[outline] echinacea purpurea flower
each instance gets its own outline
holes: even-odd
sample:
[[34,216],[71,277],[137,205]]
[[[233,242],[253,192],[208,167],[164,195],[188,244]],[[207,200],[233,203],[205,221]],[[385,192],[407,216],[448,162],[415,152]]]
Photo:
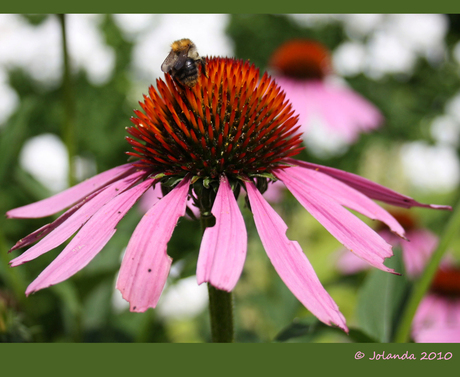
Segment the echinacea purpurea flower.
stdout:
[[247,249],[247,232],[237,200],[242,188],[247,192],[247,200],[263,245],[276,271],[295,296],[320,320],[347,330],[344,318],[335,303],[323,287],[298,243],[286,237],[287,226],[261,195],[272,181],[281,180],[300,202],[327,230],[350,250],[372,265],[385,271],[395,272],[383,265],[384,259],[392,255],[391,247],[369,227],[342,206],[347,207],[373,219],[381,220],[395,233],[403,238],[404,230],[391,215],[370,199],[375,199],[401,207],[449,208],[445,206],[425,205],[358,176],[335,169],[292,159],[302,148],[297,118],[279,86],[266,74],[259,78],[259,70],[247,62],[225,58],[206,58],[207,76],[201,74],[197,84],[192,88],[180,86],[167,74],[156,82],[157,89],[151,86],[141,105],[143,112],[135,109],[134,126],[127,129],[133,151],[127,153],[136,160],[102,173],[52,197],[8,212],[8,218],[45,217],[69,207],[59,218],[19,241],[11,250],[37,243],[11,262],[13,267],[27,262],[60,245],[79,231],[59,255],[26,289],[27,295],[65,280],[86,266],[113,236],[117,224],[142,194],[154,185],[161,184],[165,196],[147,211],[137,226],[128,244],[118,276],[117,287],[129,303],[131,311],[141,312],[156,306],[166,281],[172,261],[167,254],[167,244],[180,217],[184,216],[188,197],[199,208],[202,216],[215,218],[215,226],[205,228],[197,262],[197,283],[207,282],[220,290],[231,291],[235,286],[242,271]]
[[276,81],[286,93],[288,99],[299,116],[299,121],[306,136],[310,132],[312,121],[316,118],[321,120],[327,134],[333,137],[339,137],[348,144],[355,142],[361,132],[367,132],[380,126],[383,121],[383,117],[379,110],[371,103],[353,90],[345,86],[340,86],[330,80],[333,73],[332,60],[328,49],[317,41],[306,39],[293,39],[281,44],[273,53],[268,64],[274,72]]
[[[453,261],[450,256],[444,258],[438,268],[428,291],[420,303],[418,307],[412,322],[412,339],[418,343],[460,343],[460,269]],[[405,272],[410,280],[414,280],[420,277],[435,250],[438,245],[438,237],[428,229],[418,224],[417,219],[406,212],[405,213],[398,211],[391,214],[405,227],[407,240],[401,239],[387,230],[383,225],[377,227],[377,232],[389,243],[395,247],[400,245],[402,252],[402,257]],[[345,274],[353,274],[368,268],[367,264],[352,254],[343,252],[336,266]]]
[[460,268],[448,259],[442,262],[437,271],[427,294],[420,303],[412,323],[412,337],[416,343],[460,343]]

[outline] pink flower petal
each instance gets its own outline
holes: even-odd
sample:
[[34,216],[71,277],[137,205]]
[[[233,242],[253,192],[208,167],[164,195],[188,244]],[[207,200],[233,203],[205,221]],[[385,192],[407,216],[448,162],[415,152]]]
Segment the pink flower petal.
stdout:
[[[404,238],[404,230],[394,217],[381,207],[363,194],[349,186],[329,176],[318,171],[299,167],[291,167],[285,171],[292,177],[298,180],[304,184],[329,196],[342,205],[358,212],[373,220],[378,220],[384,223],[395,233]],[[276,169],[275,174],[279,169]]]
[[412,336],[415,341],[421,343],[436,343],[440,342],[445,343],[456,343],[460,342],[460,322],[458,322],[458,313],[460,306],[458,299],[455,300],[434,294],[428,294],[421,302],[414,317],[412,328]]
[[416,332],[423,328],[430,327],[435,323],[440,321],[440,317],[443,317],[444,305],[436,305],[439,301],[438,296],[429,293],[424,296],[418,307],[413,319],[412,326],[412,333]]
[[422,204],[407,196],[402,195],[396,192],[360,176],[337,169],[289,158],[283,160],[288,163],[309,169],[319,171],[347,184],[372,199],[378,200],[399,207],[409,208],[415,206],[436,209],[446,209],[451,210],[451,206],[427,204]]
[[403,251],[402,255],[406,271],[409,277],[414,278],[419,276],[423,271],[427,263],[438,244],[438,237],[431,232],[425,229],[415,229],[408,232],[407,236],[410,242],[406,241],[401,241],[400,243]]
[[[321,107],[321,113],[330,129],[340,133],[348,142],[352,142],[356,140],[360,132],[367,131],[376,128],[381,124],[383,117],[375,106],[361,96],[350,89],[345,87],[340,87],[331,83],[320,81],[309,84]],[[334,107],[329,106],[334,102]]]
[[340,253],[336,262],[337,269],[343,274],[346,275],[355,274],[359,272],[364,271],[370,268],[370,265],[365,261],[354,254],[343,248],[341,248]]
[[136,228],[129,242],[125,255],[123,259],[116,286],[122,294],[123,298],[129,302],[131,311],[144,312],[150,307],[155,307],[163,290],[173,260],[167,254],[167,244],[170,239],[179,217],[184,215],[190,179],[188,177],[182,180],[180,184],[153,206],[144,216]]
[[138,205],[141,213],[143,214],[147,212],[151,207],[159,201],[160,201],[163,196],[161,188],[161,184],[156,184],[152,189],[147,191],[142,197],[140,200]]
[[270,203],[278,203],[282,201],[284,197],[284,193],[286,192],[286,188],[285,185],[280,181],[278,181],[272,182],[270,180],[267,191],[263,194],[264,198]]
[[354,215],[342,207],[339,203],[329,196],[289,174],[291,167],[284,171],[280,169],[274,174],[281,179],[288,189],[307,210],[313,216],[340,242],[348,249],[372,265],[382,270],[394,273],[394,270],[387,267],[383,264],[384,259],[393,256],[391,246],[384,241],[378,234]]
[[152,185],[153,181],[149,179],[130,189],[125,191],[100,208],[82,228],[63,251],[59,255],[29,286],[26,291],[26,296],[39,290],[61,282],[67,279],[86,266],[101,250],[111,238],[116,231],[115,227],[142,194]]
[[54,221],[50,223],[45,225],[32,233],[21,239],[9,250],[9,252],[21,248],[26,247],[34,243],[40,239],[44,237],[64,222],[80,208],[87,202],[93,198],[99,192],[95,192],[81,201],[61,215]]
[[62,210],[72,205],[98,189],[107,185],[117,179],[119,179],[128,174],[132,173],[134,168],[132,164],[125,164],[106,171],[97,175],[74,186],[58,194],[40,201],[8,211],[6,215],[9,218],[37,218],[49,216]]
[[283,281],[304,306],[323,322],[330,325],[335,324],[348,332],[344,318],[337,306],[321,284],[310,263],[297,242],[289,240],[286,236],[287,227],[281,218],[270,206],[258,191],[253,183],[249,182],[246,186],[256,226],[263,245],[274,267]]
[[18,257],[9,262],[12,267],[20,265],[36,258],[41,255],[58,246],[67,240],[73,234],[105,204],[113,198],[140,180],[145,174],[145,172],[139,171],[110,185],[104,189],[93,198],[87,202],[64,221],[39,242]]
[[303,82],[287,77],[280,76],[276,78],[276,82],[282,89],[286,94],[286,96],[289,100],[293,108],[299,116],[299,124],[306,127],[307,119],[310,114],[315,112],[315,108],[314,104],[310,101],[309,102],[308,93],[305,89]]
[[416,343],[460,343],[460,326],[456,327],[447,327],[438,326],[424,329],[412,334],[413,338]]
[[[314,100],[316,104],[316,110],[315,115],[324,121],[324,125],[335,134],[339,134],[349,143],[354,142],[358,137],[360,129],[353,118],[350,119],[350,115],[343,103],[342,98],[338,97],[335,92],[328,90],[323,82],[319,80],[306,82],[306,89],[309,94],[309,98]],[[334,107],[331,107],[330,103],[334,103]]]
[[[149,190],[144,194],[139,202],[139,208],[140,212],[144,214],[146,212],[156,203],[163,197],[163,195],[160,184],[158,184],[151,190]],[[187,200],[187,205],[189,209],[196,218],[200,218],[200,210],[196,206],[192,205],[194,204],[190,196]],[[192,216],[189,216],[189,212],[186,212],[185,218],[194,219]]]
[[[323,120],[326,127],[328,127],[331,131],[340,135],[349,142],[355,141],[360,133],[376,128],[382,123],[383,117],[377,108],[363,97],[347,87],[341,87],[331,82],[319,80],[299,80],[282,77],[277,77],[276,81],[286,93],[293,107],[299,115],[299,122],[302,126],[304,132],[308,133],[309,126],[315,116],[316,117]],[[333,108],[329,105],[333,103]]]
[[210,282],[216,288],[227,291],[231,291],[235,286],[241,274],[246,256],[247,246],[247,235],[244,220],[227,178],[222,175],[218,191],[212,210],[212,214],[216,217],[216,223],[213,227],[207,228],[204,233],[200,249],[197,267],[197,279],[199,285],[205,282]]

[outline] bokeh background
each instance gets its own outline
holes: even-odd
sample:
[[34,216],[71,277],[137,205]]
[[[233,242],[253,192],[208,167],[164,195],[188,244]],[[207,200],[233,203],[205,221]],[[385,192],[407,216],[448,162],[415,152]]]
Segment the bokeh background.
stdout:
[[[300,158],[356,173],[424,202],[451,205],[457,201],[460,176],[460,16],[437,14],[394,15],[388,14],[293,15],[159,14],[99,15],[79,14],[65,16],[71,73],[75,152],[70,173],[77,182],[125,162],[128,145],[124,139],[133,111],[150,85],[163,75],[160,68],[172,41],[186,36],[195,42],[202,56],[231,56],[249,60],[265,71],[270,56],[281,43],[293,38],[310,38],[321,42],[331,50],[336,77],[375,104],[386,118],[383,127],[361,136],[353,145],[334,143],[334,139],[311,135]],[[49,219],[21,220],[0,219],[0,342],[207,342],[210,338],[206,287],[196,285],[195,270],[201,235],[199,223],[184,218],[179,223],[167,250],[175,262],[157,309],[141,313],[130,313],[128,305],[114,288],[122,254],[132,232],[144,211],[139,204],[121,222],[113,239],[88,266],[69,280],[25,298],[26,286],[59,254],[60,247],[21,267],[9,268],[7,263],[21,252],[7,253],[17,240],[45,224]],[[244,211],[249,237],[249,251],[242,276],[234,291],[236,338],[238,342],[321,342],[390,341],[411,286],[408,279],[372,270],[349,276],[342,275],[339,268],[340,244],[286,192],[280,192],[283,199],[272,204],[289,225],[288,238],[299,241],[323,284],[339,306],[353,332],[349,335],[322,325],[298,302],[274,271],[261,245],[249,211]],[[0,213],[42,199],[69,187],[69,161],[63,126],[66,121],[61,27],[57,15],[16,15],[0,14]],[[444,227],[449,213],[412,208],[412,213],[424,227],[439,235]],[[448,251],[457,262],[460,256],[460,239],[456,239]],[[400,266],[398,248],[389,264]]]

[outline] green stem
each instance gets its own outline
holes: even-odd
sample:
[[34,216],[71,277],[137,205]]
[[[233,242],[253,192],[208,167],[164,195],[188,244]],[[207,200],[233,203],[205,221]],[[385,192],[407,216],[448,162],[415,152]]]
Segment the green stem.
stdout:
[[[208,284],[209,304],[209,309],[211,326],[212,342],[217,343],[230,343],[234,342],[233,310],[232,293],[217,289],[210,284]],[[213,225],[213,218],[211,217],[202,215],[201,220],[203,234],[206,228]]]
[[460,229],[460,200],[459,200],[445,228],[437,248],[433,254],[422,275],[416,282],[408,303],[403,313],[401,322],[395,337],[395,342],[400,343],[404,343],[409,341],[413,318],[419,305],[429,288],[443,256],[445,253],[454,236],[458,234],[458,229]]
[[76,153],[75,138],[75,132],[74,115],[75,109],[72,91],[71,69],[67,46],[66,23],[65,14],[59,14],[58,17],[61,25],[62,45],[63,60],[64,64],[63,77],[63,92],[65,117],[62,128],[62,137],[68,152],[68,164],[69,168],[68,173],[68,183],[70,187],[76,183],[74,176],[74,157]]
[[209,308],[211,324],[212,340],[215,343],[230,343],[234,342],[233,316],[232,293],[220,290],[214,287],[210,284],[208,284],[209,304]]

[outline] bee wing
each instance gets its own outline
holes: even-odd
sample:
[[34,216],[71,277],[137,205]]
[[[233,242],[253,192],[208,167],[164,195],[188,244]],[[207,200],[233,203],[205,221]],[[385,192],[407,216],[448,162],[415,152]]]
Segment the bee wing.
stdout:
[[161,66],[161,70],[166,73],[167,73],[172,69],[175,64],[177,57],[176,53],[173,51],[171,51],[164,61]]
[[176,60],[174,64],[174,69],[176,70],[180,70],[184,65],[188,56],[188,47],[187,49],[182,51],[177,55]]

